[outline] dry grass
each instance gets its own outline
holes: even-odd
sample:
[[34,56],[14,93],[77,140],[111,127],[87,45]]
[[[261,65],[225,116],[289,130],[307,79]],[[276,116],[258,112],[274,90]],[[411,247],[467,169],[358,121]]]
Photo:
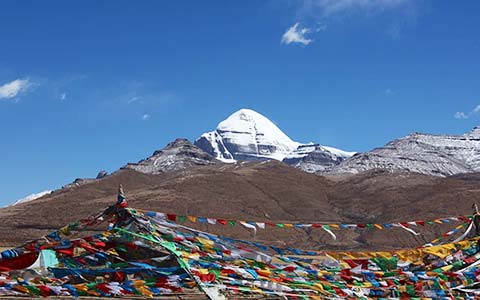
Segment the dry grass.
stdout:
[[[301,221],[307,222],[384,223],[394,221],[427,220],[434,218],[470,213],[480,190],[480,174],[472,174],[442,178],[410,173],[393,173],[374,171],[345,177],[329,178],[307,173],[277,162],[199,167],[179,172],[167,172],[157,175],[148,175],[129,170],[122,170],[101,180],[71,188],[62,189],[35,201],[0,209],[0,246],[20,245],[29,240],[40,237],[51,231],[90,215],[115,202],[118,184],[122,182],[130,207],[186,215],[192,215],[237,220],[267,221],[272,223]],[[256,237],[242,226],[226,226],[195,223],[185,224],[200,230],[241,239],[255,239],[257,243],[306,249],[329,250],[382,250],[417,247],[428,242],[452,229],[453,223],[417,228],[422,236],[414,236],[402,229],[380,230],[334,230],[338,240],[333,240],[329,234],[318,228],[304,229],[268,227],[264,230],[258,230]]]

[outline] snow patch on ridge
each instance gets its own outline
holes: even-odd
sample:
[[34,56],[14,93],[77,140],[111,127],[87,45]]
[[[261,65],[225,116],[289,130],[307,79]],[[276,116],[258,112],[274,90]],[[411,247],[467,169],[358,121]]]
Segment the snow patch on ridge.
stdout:
[[332,147],[326,146],[321,146],[330,152],[340,157],[348,158],[356,154],[358,152],[346,151]]
[[37,199],[49,194],[53,192],[54,191],[48,190],[37,193],[31,194],[21,199],[17,200],[10,205],[8,206],[14,206],[23,203],[29,202]]

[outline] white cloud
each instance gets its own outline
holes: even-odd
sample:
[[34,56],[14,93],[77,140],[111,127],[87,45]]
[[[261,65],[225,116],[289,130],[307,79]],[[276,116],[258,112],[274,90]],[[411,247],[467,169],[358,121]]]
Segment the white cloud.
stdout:
[[127,101],[129,105],[130,104],[138,101],[142,98],[138,96],[133,96]]
[[398,38],[404,29],[411,27],[416,25],[420,14],[423,11],[428,10],[428,5],[425,4],[426,1],[404,0],[302,0],[293,3],[298,3],[297,10],[295,17],[304,20],[309,20],[313,19],[322,22],[328,22],[330,26],[336,23],[348,21],[353,16],[363,16],[369,18],[381,14],[387,14],[388,18],[385,18],[380,25],[386,34],[393,38]]
[[410,23],[414,23],[417,15],[416,9],[419,4],[413,0],[301,0],[298,7],[297,16],[304,20],[312,19],[312,17],[318,21],[319,26],[311,28],[300,28],[299,22],[295,24],[286,31],[282,37],[281,42],[285,44],[296,43],[307,45],[314,41],[313,39],[305,37],[307,33],[316,33],[328,29],[324,22],[333,23],[340,20],[345,20],[345,16],[360,14],[369,16],[384,12],[399,12],[401,17],[399,21],[398,16],[390,21],[392,25],[384,27],[388,34],[393,37],[398,37],[403,27]]
[[27,79],[16,79],[16,80],[6,83],[0,86],[0,99],[9,99],[17,97],[17,96],[26,91],[32,86],[32,83]]
[[306,38],[305,35],[311,31],[310,29],[305,27],[303,28],[299,28],[299,23],[296,23],[285,32],[282,37],[281,42],[281,43],[285,44],[298,43],[305,45],[307,45],[314,41],[311,39]]
[[454,115],[455,118],[458,119],[468,119],[468,116],[463,112],[456,112]]
[[143,115],[142,116],[142,120],[145,121],[149,120],[151,117],[149,114],[145,114]]
[[467,119],[476,114],[480,113],[480,105],[475,106],[470,112],[467,113],[463,112],[457,112],[454,114],[454,118],[459,119]]

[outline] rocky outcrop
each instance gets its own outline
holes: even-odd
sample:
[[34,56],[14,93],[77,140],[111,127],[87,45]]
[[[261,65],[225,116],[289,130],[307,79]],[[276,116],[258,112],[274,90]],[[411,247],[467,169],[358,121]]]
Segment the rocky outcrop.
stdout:
[[130,169],[149,174],[157,174],[168,171],[175,171],[185,169],[194,166],[202,166],[220,163],[220,162],[207,153],[196,146],[186,139],[179,138],[168,144],[164,149],[156,151],[149,157],[136,163],[129,163],[122,168]]
[[283,160],[283,162],[296,167],[304,171],[311,173],[324,172],[329,171],[336,166],[346,159],[351,156],[337,151],[331,150],[327,147],[316,144],[308,144],[306,145],[301,145],[290,155]]
[[101,179],[109,175],[107,171],[105,170],[100,171],[97,175],[96,178],[97,179]]

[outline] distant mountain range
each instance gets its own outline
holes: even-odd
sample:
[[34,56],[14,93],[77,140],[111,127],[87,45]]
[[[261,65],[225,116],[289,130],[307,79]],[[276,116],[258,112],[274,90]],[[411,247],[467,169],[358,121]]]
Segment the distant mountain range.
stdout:
[[437,176],[447,176],[456,174],[480,172],[480,127],[474,128],[471,132],[461,135],[438,135],[415,133],[393,141],[384,146],[362,153],[351,152],[315,143],[302,143],[294,141],[266,117],[250,109],[241,109],[219,123],[215,130],[203,134],[195,140],[193,145],[185,139],[179,139],[171,143],[164,149],[156,152],[150,157],[136,164],[129,164],[125,167],[134,169],[141,172],[154,174],[171,170],[176,170],[194,165],[204,165],[216,163],[235,163],[239,161],[277,160],[307,172],[325,174],[346,174],[357,173],[374,169],[380,169],[390,171],[405,171]]
[[[250,109],[241,109],[219,123],[215,130],[202,134],[193,143],[185,139],[177,139],[167,145],[164,149],[155,151],[151,156],[136,163],[129,163],[121,169],[130,169],[147,174],[159,174],[165,172],[184,170],[192,167],[238,163],[244,161],[260,161],[273,160],[280,161],[307,172],[328,175],[355,174],[374,169],[412,172],[443,177],[458,174],[480,172],[480,127],[476,127],[472,131],[462,135],[438,135],[414,133],[367,152],[361,153],[346,151],[316,143],[302,143],[294,141],[266,117]],[[65,188],[86,184],[110,175],[103,171],[94,179],[77,179],[71,184],[66,185]]]

